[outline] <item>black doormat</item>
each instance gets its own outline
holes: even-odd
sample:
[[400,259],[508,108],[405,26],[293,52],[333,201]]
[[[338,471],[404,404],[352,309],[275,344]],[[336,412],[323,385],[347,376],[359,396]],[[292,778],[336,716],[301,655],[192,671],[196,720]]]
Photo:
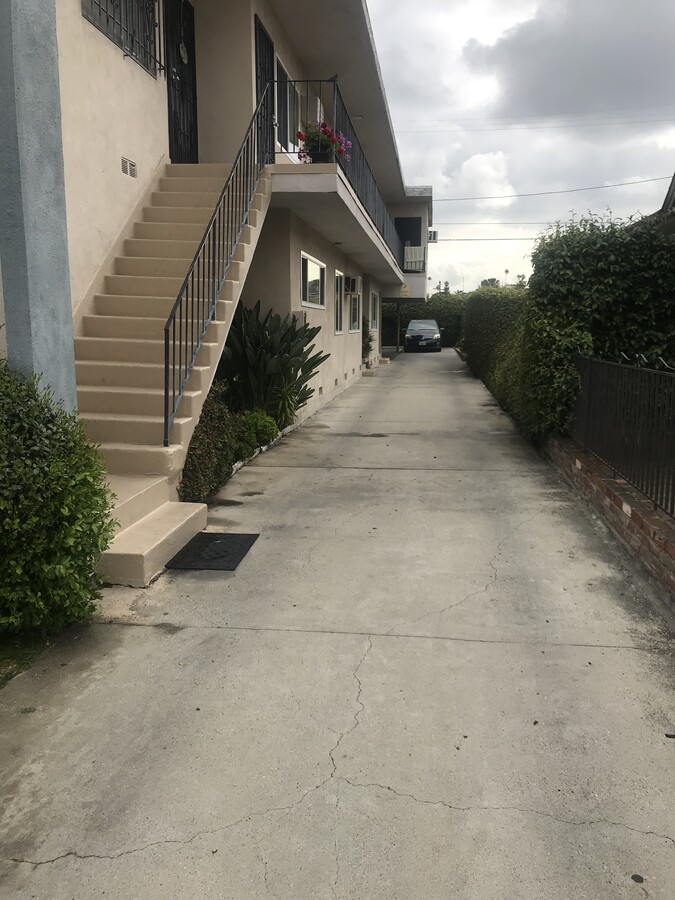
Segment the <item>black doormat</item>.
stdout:
[[234,571],[258,538],[260,534],[244,534],[203,532],[198,534],[166,564],[166,568],[184,570],[201,570]]

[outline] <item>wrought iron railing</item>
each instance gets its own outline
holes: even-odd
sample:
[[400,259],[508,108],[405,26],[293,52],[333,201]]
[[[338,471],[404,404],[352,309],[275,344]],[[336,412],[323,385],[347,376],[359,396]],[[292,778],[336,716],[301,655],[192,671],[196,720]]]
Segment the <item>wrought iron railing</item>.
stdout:
[[272,88],[268,85],[259,102],[220,196],[164,328],[165,355],[164,446],[168,446],[171,427],[209,324],[215,319],[218,300],[243,229],[247,223],[251,206],[263,168],[274,160],[273,99]]
[[136,61],[153,76],[164,68],[161,12],[161,4],[156,0],[81,0],[82,15],[121,48],[125,54]]
[[283,72],[283,77],[275,82],[277,98],[277,137],[283,152],[298,153],[302,148],[302,143],[296,137],[298,119],[303,127],[324,121],[336,135],[342,134],[351,145],[344,155],[339,155],[334,146],[326,145],[322,161],[335,162],[339,165],[378,231],[391,251],[401,269],[404,265],[404,248],[386,204],[346,108],[336,80],[289,80]]
[[580,357],[575,359],[581,378],[581,388],[570,433],[578,442],[642,492],[656,505],[675,517],[675,373]]

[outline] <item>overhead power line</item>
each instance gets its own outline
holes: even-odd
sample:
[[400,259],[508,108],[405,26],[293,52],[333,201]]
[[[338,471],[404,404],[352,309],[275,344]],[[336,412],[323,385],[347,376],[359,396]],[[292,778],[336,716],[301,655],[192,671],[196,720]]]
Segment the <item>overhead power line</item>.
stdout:
[[560,190],[504,195],[482,196],[450,198],[434,198],[434,202],[451,202],[472,201],[502,199],[514,199],[518,198],[565,194],[577,192],[600,190],[655,182],[667,180],[672,180],[673,175],[668,175],[655,178],[623,182],[606,185],[598,185],[594,186]]
[[570,129],[594,127],[621,126],[656,123],[668,123],[675,126],[673,118],[666,118],[618,121],[588,122],[544,125],[518,125],[487,128],[466,128],[459,126],[449,129],[425,129],[421,128],[403,129],[396,129],[395,134],[450,134],[473,133],[504,132],[562,129]]
[[460,241],[469,242],[496,241],[532,241],[537,240],[539,236],[532,237],[519,237],[517,238],[513,237],[491,238],[439,238],[437,242],[456,242]]
[[496,116],[463,117],[448,119],[431,119],[404,121],[400,123],[403,127],[410,127],[422,124],[440,124],[479,121],[495,121],[534,119],[544,119],[585,116],[616,115],[639,110],[644,113],[650,110],[675,110],[674,104],[659,104],[657,105],[648,105],[621,107],[609,109],[590,110],[562,111],[534,114],[523,114]]
[[448,221],[442,222],[438,221],[434,221],[434,228],[438,225],[469,226],[509,226],[532,225],[546,225],[555,224],[554,222],[548,221],[507,222],[466,222]]

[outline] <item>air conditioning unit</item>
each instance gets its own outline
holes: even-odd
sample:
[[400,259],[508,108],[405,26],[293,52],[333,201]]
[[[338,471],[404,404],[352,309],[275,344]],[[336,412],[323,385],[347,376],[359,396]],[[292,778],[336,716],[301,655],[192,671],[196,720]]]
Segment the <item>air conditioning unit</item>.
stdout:
[[436,230],[429,230],[428,235],[428,243],[434,243],[438,242],[438,231]]
[[344,284],[345,284],[345,292],[348,294],[354,294],[358,293],[357,277],[346,276]]

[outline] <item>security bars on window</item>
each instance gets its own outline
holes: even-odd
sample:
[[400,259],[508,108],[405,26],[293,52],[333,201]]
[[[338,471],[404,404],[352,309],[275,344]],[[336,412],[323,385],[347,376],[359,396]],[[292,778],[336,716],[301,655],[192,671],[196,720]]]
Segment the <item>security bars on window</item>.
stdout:
[[159,35],[159,5],[157,0],[82,0],[82,15],[108,37],[128,55],[152,75],[163,68]]

